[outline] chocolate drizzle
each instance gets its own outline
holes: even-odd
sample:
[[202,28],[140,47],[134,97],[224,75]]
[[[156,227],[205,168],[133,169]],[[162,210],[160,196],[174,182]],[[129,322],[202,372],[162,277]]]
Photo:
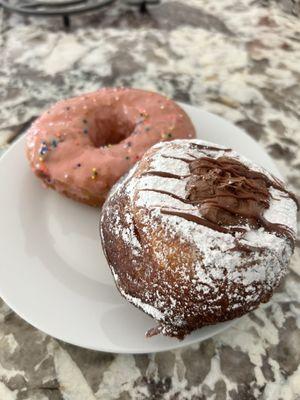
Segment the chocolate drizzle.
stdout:
[[149,171],[144,173],[140,176],[155,176],[167,178],[181,179],[185,179],[184,178],[189,176],[191,175],[184,176],[171,173],[167,172],[159,171]]
[[237,251],[245,253],[259,252],[259,253],[263,252],[264,248],[265,247],[252,246],[244,243],[240,243],[242,242],[238,240],[235,240],[235,246],[229,250],[230,252],[235,251]]
[[243,232],[247,231],[243,228],[237,227],[226,228],[216,223],[210,221],[206,219],[190,213],[182,211],[176,211],[169,209],[164,209],[164,207],[161,211],[162,214],[177,216],[189,221],[205,226],[219,232],[226,233]]
[[[168,172],[156,171],[150,171],[145,174],[149,175],[179,179],[189,178],[186,186],[187,194],[185,199],[175,194],[163,190],[151,189],[141,189],[147,191],[152,191],[170,196],[175,199],[198,208],[202,217],[190,213],[184,210],[174,210],[165,208],[161,209],[162,214],[177,216],[189,221],[200,224],[220,232],[232,234],[239,232],[245,233],[247,225],[253,229],[263,228],[270,233],[289,239],[293,247],[295,241],[294,232],[287,226],[267,221],[263,215],[270,205],[271,196],[270,191],[271,187],[284,193],[288,197],[294,200],[299,208],[296,196],[284,188],[284,184],[278,179],[274,177],[270,178],[266,175],[260,172],[252,170],[234,158],[223,156],[217,158],[205,157],[189,159],[165,155],[161,157],[179,160],[187,163],[191,173],[187,175],[176,175]],[[202,151],[221,151],[228,152],[232,150],[191,143],[190,147]],[[237,245],[237,250],[250,251],[255,249],[244,245]]]
[[169,158],[181,161],[188,163],[190,163],[196,160],[194,159],[196,158],[190,159],[185,158],[170,156],[166,155],[162,155],[163,158],[168,158],[169,160]]
[[285,193],[289,194],[280,181],[276,179],[271,180],[268,176],[260,172],[251,170],[246,166],[237,160],[227,157],[220,157],[216,159],[208,157],[203,157],[189,164],[190,171],[192,175],[187,185],[188,198],[192,204],[198,203],[197,205],[203,217],[207,220],[220,226],[228,226],[244,224],[257,229],[262,227],[269,232],[273,232],[277,235],[286,237],[293,242],[294,238],[293,233],[288,226],[269,222],[263,216],[264,212],[269,208],[270,198],[269,188],[272,187]]
[[190,201],[188,199],[184,199],[177,195],[173,193],[167,191],[155,189],[145,188],[143,189],[138,190],[141,191],[146,191],[153,192],[161,194],[167,195],[186,204],[190,204]]
[[273,175],[272,174],[273,181],[274,179],[274,183],[272,186],[276,189],[283,191],[286,195],[285,197],[288,198],[292,198],[296,204],[297,206],[297,211],[299,211],[300,207],[299,201],[297,197],[293,192],[289,191],[283,187],[284,183],[277,178]]
[[191,149],[196,149],[200,151],[206,150],[207,151],[219,151],[230,152],[233,150],[230,148],[219,148],[214,146],[202,145],[195,143],[191,143],[190,146]]

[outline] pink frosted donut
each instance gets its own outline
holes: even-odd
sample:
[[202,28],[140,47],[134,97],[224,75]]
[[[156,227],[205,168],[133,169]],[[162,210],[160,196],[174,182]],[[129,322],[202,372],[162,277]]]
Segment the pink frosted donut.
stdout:
[[192,138],[196,135],[194,128],[188,116],[176,103],[159,94],[136,89],[122,88],[104,88],[95,92],[76,97],[58,102],[36,120],[27,132],[27,154],[32,170],[46,185],[71,198],[90,205],[99,206],[103,204],[110,189],[116,181],[134,165],[143,155],[146,150],[156,143],[162,141],[167,141],[179,138]]

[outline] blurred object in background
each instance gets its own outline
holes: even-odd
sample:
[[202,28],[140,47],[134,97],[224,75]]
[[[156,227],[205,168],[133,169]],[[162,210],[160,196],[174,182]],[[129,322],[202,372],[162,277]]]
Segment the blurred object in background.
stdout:
[[[94,11],[113,4],[117,2],[117,0],[52,0],[41,0],[33,1],[29,0],[25,1],[21,0],[0,0],[0,5],[6,10],[10,12],[14,12],[25,15],[44,16],[62,16],[64,26],[69,28],[71,23],[70,16],[83,13]],[[159,4],[161,0],[119,0],[128,5],[138,7],[142,13],[147,13],[147,6],[152,5]]]

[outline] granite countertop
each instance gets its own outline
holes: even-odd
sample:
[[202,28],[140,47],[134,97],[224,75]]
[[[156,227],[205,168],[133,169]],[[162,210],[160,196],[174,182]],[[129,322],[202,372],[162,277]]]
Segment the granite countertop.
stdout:
[[[0,136],[1,152],[5,151],[41,111],[57,100],[101,87],[117,85],[132,86],[160,91],[178,100],[200,106],[224,117],[243,128],[264,147],[275,160],[295,192],[300,194],[300,130],[299,126],[300,106],[300,4],[295,0],[232,0],[216,1],[194,0],[168,0],[144,15],[123,5],[114,6],[106,11],[73,18],[71,30],[65,31],[59,18],[45,19],[12,16],[0,10],[0,99]],[[300,241],[298,240],[289,273],[270,303],[247,315],[227,331],[202,343],[165,353],[140,355],[116,355],[85,350],[56,340],[35,329],[21,319],[4,303],[0,303],[0,400],[48,400],[140,399],[247,400],[251,399],[300,400]]]

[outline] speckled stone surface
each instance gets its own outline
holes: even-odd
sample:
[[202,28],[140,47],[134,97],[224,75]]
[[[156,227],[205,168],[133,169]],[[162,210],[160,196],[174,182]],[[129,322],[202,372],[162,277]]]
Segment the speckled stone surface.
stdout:
[[[107,11],[74,18],[69,33],[63,30],[60,19],[43,20],[9,15],[0,10],[0,132],[1,152],[5,151],[15,139],[41,111],[59,99],[95,89],[101,86],[127,85],[160,91],[178,100],[198,105],[208,110],[221,115],[247,130],[273,157],[295,192],[300,194],[300,39],[300,2],[289,0],[229,0],[219,1],[189,0],[173,1],[169,0],[150,10],[150,14],[142,16],[122,5],[114,7]],[[115,355],[85,350],[57,341],[33,328],[17,316],[2,302],[0,308],[0,400],[48,400],[140,399],[247,400],[251,399],[300,400],[300,242],[298,241],[288,276],[270,302],[242,319],[232,328],[221,334],[200,344],[165,353],[144,355]]]

